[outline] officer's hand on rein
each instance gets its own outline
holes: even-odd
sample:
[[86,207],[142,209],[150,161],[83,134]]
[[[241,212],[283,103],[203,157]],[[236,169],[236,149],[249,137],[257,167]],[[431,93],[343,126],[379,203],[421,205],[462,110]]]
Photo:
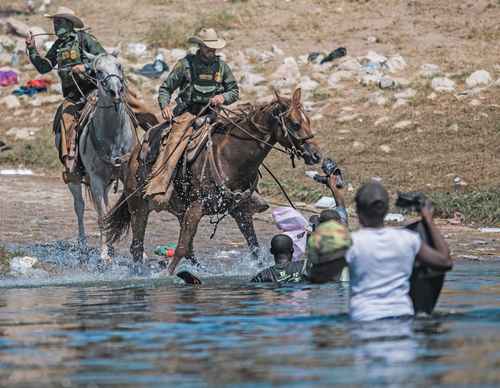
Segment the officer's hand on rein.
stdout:
[[85,66],[83,64],[80,64],[72,66],[72,72],[76,73],[77,74],[81,74],[85,73]]
[[162,113],[162,117],[167,121],[171,121],[173,117],[173,112],[171,108],[168,105],[164,107],[161,112]]
[[224,102],[224,96],[222,95],[217,95],[213,97],[210,100],[211,105],[215,106],[219,106],[223,104]]
[[36,48],[35,40],[33,36],[32,35],[31,30],[26,36],[25,43],[27,48]]

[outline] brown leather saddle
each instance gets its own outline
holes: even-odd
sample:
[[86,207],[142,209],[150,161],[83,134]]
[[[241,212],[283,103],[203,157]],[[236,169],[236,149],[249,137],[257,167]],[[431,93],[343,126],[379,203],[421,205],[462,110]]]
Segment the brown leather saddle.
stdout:
[[[168,136],[170,125],[168,122],[164,122],[151,128],[145,133],[141,146],[141,151],[139,155],[140,160],[148,165],[153,165],[159,154],[161,145],[164,138]],[[199,128],[194,131],[191,137],[184,153],[180,160],[184,160],[189,164],[193,163],[197,158],[206,144],[210,134],[213,134],[217,127],[218,123],[209,124],[205,123]]]

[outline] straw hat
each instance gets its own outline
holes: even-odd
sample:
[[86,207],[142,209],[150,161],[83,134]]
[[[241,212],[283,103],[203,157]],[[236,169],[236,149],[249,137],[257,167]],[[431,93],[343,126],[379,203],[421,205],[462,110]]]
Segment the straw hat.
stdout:
[[52,19],[55,18],[63,18],[68,20],[72,22],[75,28],[83,28],[84,24],[82,20],[76,16],[74,11],[69,8],[65,7],[59,7],[56,12],[55,14],[46,14],[45,16]]
[[215,30],[211,28],[205,29],[205,28],[200,30],[198,34],[188,39],[188,42],[206,46],[213,49],[221,49],[225,47],[226,43],[224,39],[219,38]]

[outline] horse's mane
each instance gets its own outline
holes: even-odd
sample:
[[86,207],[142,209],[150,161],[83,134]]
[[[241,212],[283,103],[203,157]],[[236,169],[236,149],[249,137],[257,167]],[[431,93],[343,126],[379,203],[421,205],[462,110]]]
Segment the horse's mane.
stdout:
[[[256,118],[273,114],[277,109],[279,107],[286,110],[289,106],[290,100],[282,97],[280,100],[274,98],[271,102],[256,104],[247,103],[241,104],[234,110],[226,110],[226,115],[231,121],[240,125],[254,122]],[[223,129],[227,129],[233,125],[229,120],[221,119],[219,122],[219,128]]]

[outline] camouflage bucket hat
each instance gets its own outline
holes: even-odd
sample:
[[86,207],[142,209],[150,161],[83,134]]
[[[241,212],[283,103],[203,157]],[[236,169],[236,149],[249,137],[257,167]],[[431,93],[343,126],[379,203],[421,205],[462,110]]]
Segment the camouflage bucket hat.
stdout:
[[308,253],[308,260],[313,264],[317,264],[337,259],[344,257],[346,252],[352,244],[351,236],[346,226],[332,220],[320,224],[308,239],[307,247]]

